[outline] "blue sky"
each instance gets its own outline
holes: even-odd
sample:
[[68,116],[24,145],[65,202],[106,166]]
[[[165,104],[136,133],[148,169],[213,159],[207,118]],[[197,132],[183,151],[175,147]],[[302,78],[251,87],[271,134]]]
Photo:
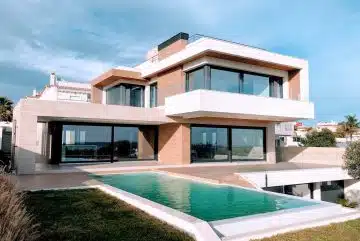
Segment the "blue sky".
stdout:
[[15,101],[25,95],[30,95],[33,88],[41,89],[48,81],[48,74],[54,70],[65,79],[77,81],[88,81],[109,68],[120,65],[132,66],[143,60],[147,50],[180,31],[191,34],[200,33],[260,47],[280,53],[308,59],[310,66],[310,97],[316,107],[316,121],[341,120],[345,114],[354,113],[360,117],[360,78],[358,72],[360,68],[360,1],[322,0],[315,1],[259,0],[216,1],[194,0],[169,1],[79,0],[63,0],[59,1],[47,0],[2,0],[0,10],[0,96],[7,96]]

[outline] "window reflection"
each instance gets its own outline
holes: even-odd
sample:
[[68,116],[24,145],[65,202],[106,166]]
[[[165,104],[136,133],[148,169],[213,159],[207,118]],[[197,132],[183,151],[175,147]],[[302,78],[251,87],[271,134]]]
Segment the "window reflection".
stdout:
[[240,89],[240,84],[239,73],[230,71],[211,68],[211,90],[214,90],[227,92],[238,93]]
[[99,126],[63,125],[62,140],[62,156],[61,158],[62,162],[72,162],[95,161],[110,161],[111,157],[111,127],[107,126]]
[[227,128],[200,127],[192,127],[191,134],[191,156],[192,160],[203,161],[207,161],[211,160],[216,161],[228,160],[228,147]]
[[205,66],[196,70],[187,72],[186,79],[187,91],[190,91],[200,89],[209,89],[219,91],[235,93],[241,93],[260,96],[270,97],[283,98],[283,79],[280,77],[272,76],[268,76],[261,74],[251,73],[240,70],[234,70],[211,66]]
[[232,160],[242,160],[244,159],[249,160],[260,160],[265,159],[264,140],[264,133],[263,129],[248,129],[232,128]]
[[260,76],[258,75],[248,74],[244,74],[243,77],[243,93],[248,94],[268,97],[270,94],[269,81],[269,77]]
[[141,127],[114,127],[114,161],[118,161],[122,159],[155,159],[155,142],[156,130],[154,127],[145,126]]
[[122,84],[109,88],[106,92],[106,103],[108,104],[121,105],[129,106],[142,107],[144,106],[144,86],[128,84]]
[[200,68],[200,69],[192,71],[187,74],[187,87],[188,91],[190,91],[200,89],[205,89],[204,80],[204,68]]

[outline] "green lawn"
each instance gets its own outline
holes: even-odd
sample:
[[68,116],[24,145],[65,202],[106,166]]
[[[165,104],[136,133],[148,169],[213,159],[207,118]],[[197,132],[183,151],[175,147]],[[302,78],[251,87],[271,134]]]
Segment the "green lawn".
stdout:
[[279,235],[269,238],[261,239],[261,241],[310,241],[308,240],[315,241],[360,241],[360,219],[349,221],[342,223],[332,224],[327,226],[321,227],[302,230],[297,232],[293,232]]
[[26,204],[28,209],[35,217],[40,226],[41,237],[40,240],[47,240],[96,241],[102,240],[143,241],[160,240],[162,241],[195,240],[186,234],[174,228],[119,200],[107,195],[96,189],[85,189],[81,190],[51,191],[43,191],[27,193]]

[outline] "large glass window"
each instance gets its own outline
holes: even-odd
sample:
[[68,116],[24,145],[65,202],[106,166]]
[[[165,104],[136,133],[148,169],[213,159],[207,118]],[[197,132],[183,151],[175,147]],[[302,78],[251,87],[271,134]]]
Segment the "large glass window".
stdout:
[[264,129],[252,129],[236,128],[231,129],[232,137],[232,160],[260,160],[265,159],[264,140]]
[[[62,134],[59,132],[59,138],[61,142],[61,162],[80,162],[103,161],[108,162],[112,161],[135,160],[152,160],[156,159],[157,149],[157,128],[154,126],[113,126],[88,125],[66,124],[62,126]],[[59,149],[60,142],[51,148],[53,149]]]
[[227,128],[203,127],[192,127],[191,132],[191,156],[192,160],[197,161],[221,161],[228,160],[228,133]]
[[210,66],[205,66],[196,70],[188,72],[186,75],[186,81],[187,91],[190,91],[200,89],[208,89],[227,92],[248,94],[269,97],[283,98],[283,88],[282,90],[283,81],[281,77],[271,76],[267,76],[262,74],[250,73],[245,71],[228,69]]
[[204,72],[205,74],[204,68],[201,68],[187,73],[186,77],[187,79],[187,90],[190,91],[200,89],[205,89],[205,77]]
[[107,104],[122,105],[128,106],[143,107],[144,105],[144,86],[128,84],[120,84],[120,85],[109,88],[106,92],[106,98]]
[[270,82],[269,81],[269,77],[266,77],[258,75],[248,74],[247,73],[243,75],[243,84],[242,93],[261,96],[266,96],[266,97],[270,96],[270,90],[269,86]]
[[62,162],[105,161],[111,161],[111,126],[102,126],[80,125],[63,125],[62,138],[62,147],[61,160]]
[[210,76],[211,80],[211,90],[214,90],[228,92],[239,93],[240,89],[240,82],[239,73],[230,71],[213,68],[211,68],[211,72]]
[[156,107],[157,105],[157,83],[153,83],[155,84],[150,85],[150,107],[153,108],[151,107]]
[[193,162],[218,161],[236,161],[259,160],[266,160],[265,141],[265,128],[221,127],[195,126],[191,126],[191,158]]
[[128,127],[120,126],[118,127],[114,127],[114,161],[118,161],[122,159],[155,159],[155,146],[156,128],[147,126],[139,127]]

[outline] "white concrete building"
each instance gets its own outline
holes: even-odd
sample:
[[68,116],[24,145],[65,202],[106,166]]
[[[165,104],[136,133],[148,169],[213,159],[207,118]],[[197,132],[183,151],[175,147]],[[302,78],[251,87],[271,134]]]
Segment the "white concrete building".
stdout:
[[63,80],[57,76],[54,72],[50,74],[49,84],[38,94],[35,89],[32,96],[41,100],[65,101],[78,102],[90,102],[91,98],[91,84],[87,83],[75,82],[71,82]]

